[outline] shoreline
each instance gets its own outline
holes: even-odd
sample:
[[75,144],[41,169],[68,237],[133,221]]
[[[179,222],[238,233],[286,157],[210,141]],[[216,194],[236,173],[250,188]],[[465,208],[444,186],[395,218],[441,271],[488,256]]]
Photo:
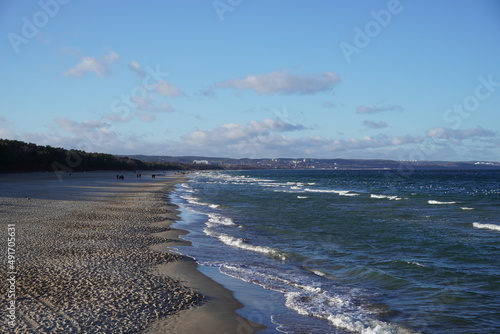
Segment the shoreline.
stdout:
[[[251,321],[236,313],[236,310],[245,306],[235,298],[232,291],[202,273],[198,268],[196,261],[181,254],[182,258],[176,261],[162,264],[154,268],[156,274],[173,278],[200,293],[205,298],[200,305],[183,310],[176,314],[156,321],[149,325],[144,332],[148,334],[158,334],[171,333],[175,334],[210,333],[256,333],[267,327]],[[171,228],[172,223],[180,221],[180,215],[179,207],[169,201],[168,205],[170,210],[166,221],[160,222],[159,225],[170,229],[153,235],[169,240],[149,247],[155,251],[163,253],[172,253],[172,248],[176,246],[191,246],[191,242],[178,238],[190,232],[177,228]]]
[[[6,241],[8,224],[15,226],[16,251],[16,270],[13,299],[6,293],[0,295],[0,303],[5,306],[15,301],[13,326],[9,326],[6,319],[0,323],[0,330],[7,332],[51,331],[78,332],[87,331],[164,333],[164,326],[169,326],[169,333],[191,333],[190,323],[199,324],[205,333],[220,333],[222,324],[230,332],[235,332],[242,321],[256,331],[264,327],[244,319],[234,311],[241,306],[231,292],[197,270],[195,261],[169,251],[185,231],[170,228],[170,224],[178,219],[176,207],[167,201],[167,195],[183,177],[172,173],[153,179],[144,173],[142,179],[129,172],[118,172],[125,174],[125,181],[115,180],[116,172],[91,172],[66,175],[59,181],[54,173],[27,173],[0,175],[0,212],[1,234]],[[7,269],[5,265],[0,270],[2,277],[7,278]]]

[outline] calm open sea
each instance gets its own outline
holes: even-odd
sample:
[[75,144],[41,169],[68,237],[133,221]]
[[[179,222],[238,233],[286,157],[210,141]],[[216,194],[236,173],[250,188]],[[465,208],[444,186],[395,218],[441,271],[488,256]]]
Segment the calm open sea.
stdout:
[[179,251],[195,258],[202,266],[217,267],[222,273],[263,287],[270,292],[263,315],[271,325],[268,332],[311,333],[500,333],[500,171],[415,171],[404,177],[393,171],[278,170],[273,171],[245,171],[203,172],[192,174],[189,182],[179,185],[173,195],[174,201],[192,217],[177,226],[191,231],[185,238],[193,242],[193,247],[181,247]]

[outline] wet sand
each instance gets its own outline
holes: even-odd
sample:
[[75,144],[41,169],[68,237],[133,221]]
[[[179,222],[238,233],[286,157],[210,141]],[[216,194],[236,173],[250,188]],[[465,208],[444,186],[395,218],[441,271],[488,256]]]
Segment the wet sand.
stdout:
[[[65,173],[60,179],[53,173],[0,174],[0,223],[3,253],[6,258],[8,226],[15,228],[13,267],[4,264],[0,269],[3,285],[0,301],[3,308],[14,304],[13,318],[4,317],[0,323],[0,332],[23,333],[55,332],[68,333],[134,333],[138,332],[157,333],[253,333],[263,327],[243,318],[234,312],[241,305],[228,290],[196,270],[196,263],[188,258],[169,251],[169,247],[186,242],[178,238],[185,231],[172,229],[168,226],[178,218],[176,207],[168,203],[167,193],[179,182],[185,180],[185,176],[172,173],[152,179],[150,173],[143,173],[142,178],[137,178],[134,173],[124,172],[125,180],[116,180],[116,172]],[[11,287],[13,295],[5,291]]]

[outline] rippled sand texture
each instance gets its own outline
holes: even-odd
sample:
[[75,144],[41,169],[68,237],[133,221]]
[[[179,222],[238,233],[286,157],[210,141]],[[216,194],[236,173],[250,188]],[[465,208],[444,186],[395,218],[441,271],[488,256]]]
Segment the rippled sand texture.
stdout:
[[[175,217],[175,207],[170,207],[165,196],[181,176],[171,175],[154,179],[144,177],[138,180],[133,173],[125,174],[125,181],[118,181],[114,173],[92,173],[65,175],[61,182],[53,173],[0,175],[0,232],[6,250],[7,224],[15,224],[16,238],[16,318],[14,327],[9,326],[5,318],[0,324],[0,332],[34,333],[47,332],[74,333],[92,333],[101,332],[116,333],[141,331],[156,320],[203,302],[203,297],[177,280],[161,274],[154,267],[178,260],[183,256],[170,253],[155,251],[148,247],[168,240],[151,234],[169,230],[168,225]],[[4,308],[9,302],[7,294],[3,292],[0,296],[0,305]],[[7,277],[8,268],[4,264],[0,270],[1,278]]]

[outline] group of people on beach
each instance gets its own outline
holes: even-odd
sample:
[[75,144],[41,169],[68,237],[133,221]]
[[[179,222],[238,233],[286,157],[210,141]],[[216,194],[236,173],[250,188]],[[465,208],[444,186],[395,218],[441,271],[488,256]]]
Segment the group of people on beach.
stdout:
[[[124,178],[124,175],[118,175],[117,173],[116,178],[118,180],[124,180],[125,176]],[[138,173],[136,173],[136,177],[139,178],[143,177],[142,176],[142,174]],[[151,175],[154,180],[156,176],[156,175],[157,174],[153,174]]]

